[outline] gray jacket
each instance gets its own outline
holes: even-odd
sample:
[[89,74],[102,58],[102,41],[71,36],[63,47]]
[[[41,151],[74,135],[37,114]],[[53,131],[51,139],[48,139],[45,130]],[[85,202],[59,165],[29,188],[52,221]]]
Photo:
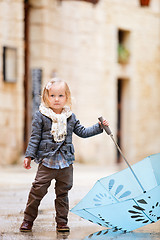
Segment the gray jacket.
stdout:
[[64,141],[63,141],[59,143],[55,142],[51,133],[51,130],[52,120],[44,115],[40,112],[38,112],[40,111],[36,112],[35,117],[32,123],[32,131],[30,139],[25,155],[25,157],[30,157],[36,161],[36,162],[40,162],[42,159],[47,158],[54,158],[55,153],[59,151],[60,152],[61,152],[65,160],[69,160],[73,161],[75,160],[74,153],[74,147],[72,143],[72,136],[73,132],[80,137],[85,138],[93,136],[103,132],[98,123],[94,125],[91,127],[86,128],[80,124],[79,120],[77,120],[75,114],[71,113],[73,114],[67,119],[67,135]]

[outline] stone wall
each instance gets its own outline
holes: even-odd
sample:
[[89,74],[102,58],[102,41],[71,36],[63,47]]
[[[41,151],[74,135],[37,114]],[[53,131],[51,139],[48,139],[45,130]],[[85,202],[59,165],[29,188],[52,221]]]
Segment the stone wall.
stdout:
[[[24,17],[23,12],[23,1],[20,0],[16,1],[9,1],[1,0],[0,3],[0,59],[1,57],[0,64],[0,130],[0,164],[15,163],[19,157],[22,153],[23,143],[23,131],[24,109],[23,105],[24,103],[23,81],[24,75],[24,44],[23,39],[24,35],[23,30],[23,21]],[[3,78],[3,63],[2,59],[4,46],[16,48],[17,50],[17,78],[15,83],[5,82]]]
[[[59,5],[57,1],[38,1],[32,0],[31,23],[31,65],[43,68],[44,78],[44,82],[49,79],[53,71],[56,71],[59,76],[68,81],[74,98],[73,105],[73,110],[84,125],[89,126],[97,122],[97,118],[102,115],[110,121],[110,126],[116,138],[117,130],[117,92],[118,78],[123,79],[121,120],[122,124],[121,131],[121,146],[125,154],[130,159],[131,163],[135,162],[148,155],[159,151],[159,146],[160,140],[159,136],[160,128],[158,124],[160,118],[159,107],[160,100],[158,92],[160,87],[158,79],[160,69],[159,65],[160,29],[159,25],[160,11],[160,0],[152,0],[150,8],[140,8],[138,1],[128,1],[124,0],[122,4],[117,0],[112,1],[102,0],[96,6],[82,1],[62,1]],[[112,163],[116,161],[116,150],[111,140],[104,134],[93,138],[84,140],[74,137],[77,159],[86,162]],[[129,32],[129,41],[130,61],[126,65],[117,63],[118,30],[120,29]]]
[[[135,162],[150,154],[159,152],[160,138],[160,127],[159,123],[160,117],[160,110],[159,112],[160,101],[159,93],[160,85],[159,81],[160,69],[160,0],[152,0],[150,7],[140,8],[138,0],[134,0],[130,1],[126,0],[100,0],[97,5],[81,1],[34,0],[30,0],[30,12],[29,29],[30,37],[29,41],[30,51],[30,70],[34,68],[40,68],[43,72],[43,84],[55,73],[60,77],[67,81],[71,89],[73,100],[73,110],[83,125],[90,126],[98,121],[98,117],[102,115],[109,120],[111,128],[116,139],[118,115],[117,112],[118,104],[117,99],[119,78],[122,82],[121,91],[121,146],[124,153],[131,163]],[[20,7],[16,16],[15,26],[20,27],[20,33],[16,35],[11,43],[19,47],[19,74],[17,83],[13,85],[0,81],[0,113],[4,115],[4,110],[2,99],[14,103],[14,108],[10,107],[6,114],[3,118],[1,126],[7,126],[8,122],[13,125],[13,132],[12,137],[16,131],[17,133],[16,141],[10,142],[12,138],[4,140],[11,132],[11,127],[4,128],[4,137],[0,138],[0,146],[3,150],[5,145],[9,159],[5,161],[10,162],[11,149],[17,151],[21,152],[23,139],[23,75],[23,63],[22,59],[23,55],[23,19],[23,5],[21,1],[13,1],[16,6]],[[74,139],[77,161],[89,163],[111,164],[116,162],[117,155],[115,147],[111,139],[105,134],[91,138],[82,140],[74,135]],[[118,41],[118,31],[126,33],[126,44],[130,53],[129,62],[126,64],[119,64],[117,55]],[[0,44],[5,38],[6,29],[0,28],[4,30],[0,34]],[[18,120],[13,122],[8,115],[12,113]],[[5,24],[11,28],[11,23],[6,19]],[[4,17],[1,11],[0,16],[0,25]],[[9,45],[12,38],[8,36],[7,40]],[[11,91],[15,93],[12,96]],[[3,158],[7,159],[5,155]]]

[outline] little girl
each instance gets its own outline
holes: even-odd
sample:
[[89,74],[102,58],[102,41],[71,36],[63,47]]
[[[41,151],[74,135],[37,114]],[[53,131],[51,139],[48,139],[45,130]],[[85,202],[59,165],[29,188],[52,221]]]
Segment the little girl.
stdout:
[[[73,178],[73,169],[72,165],[75,159],[74,154],[74,147],[72,143],[72,136],[73,132],[80,137],[87,138],[103,132],[99,123],[87,128],[83,127],[76,118],[75,114],[71,112],[71,94],[67,83],[54,77],[47,83],[43,91],[41,104],[37,113],[36,111],[35,117],[32,123],[32,131],[29,143],[26,152],[24,162],[24,168],[30,169],[31,160],[33,160],[39,164],[36,176],[30,191],[27,204],[24,213],[24,219],[22,225],[21,223],[20,231],[24,232],[28,232],[32,230],[33,223],[38,214],[38,208],[42,199],[46,194],[52,180],[55,179],[55,189],[56,197],[55,202],[57,230],[59,232],[70,231],[68,225],[67,227],[69,206],[68,191],[72,188]],[[103,124],[108,126],[108,122],[104,120]]]

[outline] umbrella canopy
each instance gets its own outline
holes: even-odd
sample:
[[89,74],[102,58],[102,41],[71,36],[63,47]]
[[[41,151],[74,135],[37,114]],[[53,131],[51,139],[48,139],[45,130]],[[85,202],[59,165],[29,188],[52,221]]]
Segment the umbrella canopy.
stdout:
[[[132,175],[129,167],[119,172],[109,176],[101,179],[97,181],[93,187],[89,192],[71,211],[79,216],[92,222],[108,228],[113,228],[116,230],[120,230],[124,232],[130,231],[138,228],[150,223],[154,223],[160,219],[160,176],[159,172],[160,166],[160,153],[158,153],[147,157],[141,161],[133,165],[132,169],[136,175],[141,184],[140,186],[137,180],[133,174]],[[143,189],[140,187],[143,186]]]

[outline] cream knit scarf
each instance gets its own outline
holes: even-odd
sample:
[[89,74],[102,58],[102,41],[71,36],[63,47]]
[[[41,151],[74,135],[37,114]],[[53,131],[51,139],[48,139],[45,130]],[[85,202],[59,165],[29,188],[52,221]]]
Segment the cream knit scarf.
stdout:
[[56,114],[52,109],[47,107],[42,103],[41,104],[39,108],[39,111],[44,115],[48,117],[52,120],[51,134],[52,134],[54,139],[56,142],[60,142],[64,140],[66,135],[67,135],[67,118],[69,118],[72,114],[72,113],[69,107],[67,106],[64,107],[61,114]]

